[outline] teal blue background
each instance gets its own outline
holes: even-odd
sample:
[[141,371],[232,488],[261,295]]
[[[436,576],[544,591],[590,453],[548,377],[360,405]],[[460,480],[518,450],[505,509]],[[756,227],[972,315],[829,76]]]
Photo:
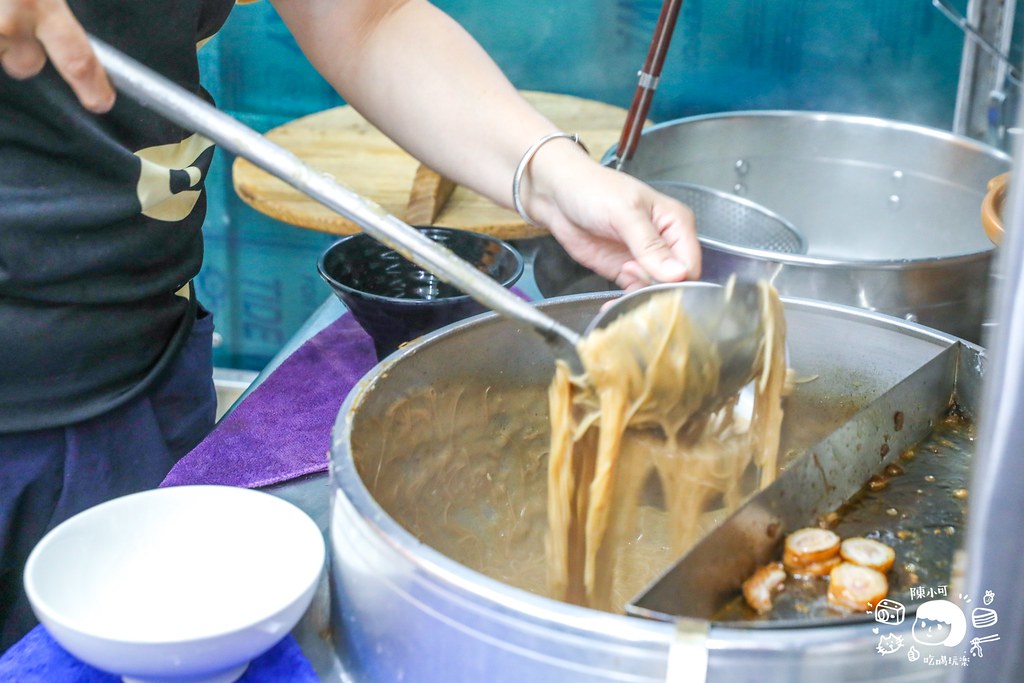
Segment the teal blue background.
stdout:
[[[656,121],[727,110],[790,109],[861,113],[948,129],[952,122],[963,37],[959,30],[932,8],[930,0],[685,0],[649,117]],[[316,258],[335,238],[276,222],[245,206],[232,191],[229,155],[219,150],[210,178],[205,264],[196,284],[201,298],[214,312],[223,343],[214,353],[218,366],[260,370],[330,293],[316,272]],[[572,0],[561,2],[534,0],[443,0],[435,3],[454,17],[484,46],[518,88],[570,94],[628,107],[661,5],[660,0]],[[223,30],[200,52],[203,82],[224,110],[262,132],[292,119],[344,103],[312,69],[267,0],[235,8]],[[967,0],[955,4],[963,11]]]

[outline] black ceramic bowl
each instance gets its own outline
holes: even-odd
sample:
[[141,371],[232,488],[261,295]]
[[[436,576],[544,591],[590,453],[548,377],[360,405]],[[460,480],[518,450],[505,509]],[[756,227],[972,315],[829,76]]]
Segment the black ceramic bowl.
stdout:
[[[334,293],[346,306],[363,328],[373,339],[378,359],[384,358],[404,343],[445,325],[482,312],[485,307],[363,232],[341,239],[326,250],[317,263],[319,271]],[[445,246],[505,287],[511,287],[523,273],[523,258],[514,248],[499,239],[469,231],[438,227],[417,227],[423,234]]]

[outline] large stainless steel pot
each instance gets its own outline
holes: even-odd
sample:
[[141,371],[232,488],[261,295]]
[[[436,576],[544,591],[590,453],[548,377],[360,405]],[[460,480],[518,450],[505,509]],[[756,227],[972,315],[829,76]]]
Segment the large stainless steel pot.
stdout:
[[[537,336],[510,321],[488,314],[451,326],[423,338],[384,360],[347,396],[334,429],[330,542],[332,549],[333,635],[343,667],[357,681],[558,681],[665,681],[670,662],[691,664],[708,654],[707,675],[710,681],[937,681],[943,672],[912,665],[905,657],[882,657],[874,652],[878,641],[871,622],[771,631],[714,626],[688,646],[672,624],[588,610],[531,593],[471,569],[462,560],[460,548],[506,542],[501,529],[488,526],[487,519],[510,511],[517,519],[544,516],[543,502],[506,497],[497,483],[514,478],[543,501],[545,482],[544,449],[525,460],[514,459],[509,445],[547,427],[546,388],[553,370],[549,350]],[[889,317],[820,302],[786,301],[791,362],[801,375],[818,375],[820,379],[800,385],[788,403],[783,449],[801,449],[817,441],[942,350],[959,343],[954,337]],[[487,417],[469,428],[483,431],[491,447],[464,453],[431,473],[435,455],[397,437],[395,405],[418,394],[434,405],[436,397],[460,396],[443,420],[427,409],[405,426],[449,440],[457,453],[465,433],[449,426],[450,419],[488,404]],[[541,303],[547,314],[581,331],[610,294],[572,296]],[[981,365],[981,350],[965,344],[956,376],[958,399],[968,409],[975,405]],[[515,430],[495,398],[522,391],[536,394],[536,407]],[[861,434],[866,447],[877,449],[889,421],[876,435]],[[543,542],[543,528],[522,538],[523,548]],[[445,529],[450,518],[462,539]]]
[[[720,282],[735,272],[752,279],[770,277],[783,296],[805,297],[846,304],[905,317],[977,342],[987,306],[988,275],[993,248],[980,223],[980,208],[989,179],[1009,169],[1011,159],[994,148],[943,131],[881,119],[837,114],[784,111],[724,113],[680,119],[645,129],[636,153],[622,170],[648,182],[684,181],[738,194],[788,219],[808,239],[807,255],[786,255],[704,244],[704,279]],[[550,296],[606,286],[587,272],[575,267],[552,240],[543,243],[535,267],[539,289]]]

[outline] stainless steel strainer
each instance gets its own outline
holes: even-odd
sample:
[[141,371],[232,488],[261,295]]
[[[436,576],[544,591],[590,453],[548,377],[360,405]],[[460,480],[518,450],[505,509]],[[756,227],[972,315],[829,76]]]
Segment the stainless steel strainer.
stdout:
[[659,191],[688,205],[695,213],[698,236],[704,241],[714,244],[790,254],[804,254],[807,250],[806,240],[800,231],[788,221],[764,207],[744,198],[701,185],[676,181],[649,181],[650,185]]

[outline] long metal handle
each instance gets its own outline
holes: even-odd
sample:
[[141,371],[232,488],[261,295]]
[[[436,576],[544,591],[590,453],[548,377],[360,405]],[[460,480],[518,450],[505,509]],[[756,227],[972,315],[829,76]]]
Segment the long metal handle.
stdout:
[[638,73],[639,81],[621,133],[620,139],[610,165],[619,171],[633,157],[656,89],[660,79],[661,72],[682,5],[682,0],[664,0],[643,67]]
[[117,88],[134,99],[180,125],[207,137],[229,151],[247,160],[357,224],[373,237],[448,283],[460,289],[491,310],[529,325],[551,341],[562,340],[574,347],[579,340],[579,335],[521,299],[447,249],[387,212],[378,204],[355,193],[250,128],[100,40],[90,36],[93,48]]

